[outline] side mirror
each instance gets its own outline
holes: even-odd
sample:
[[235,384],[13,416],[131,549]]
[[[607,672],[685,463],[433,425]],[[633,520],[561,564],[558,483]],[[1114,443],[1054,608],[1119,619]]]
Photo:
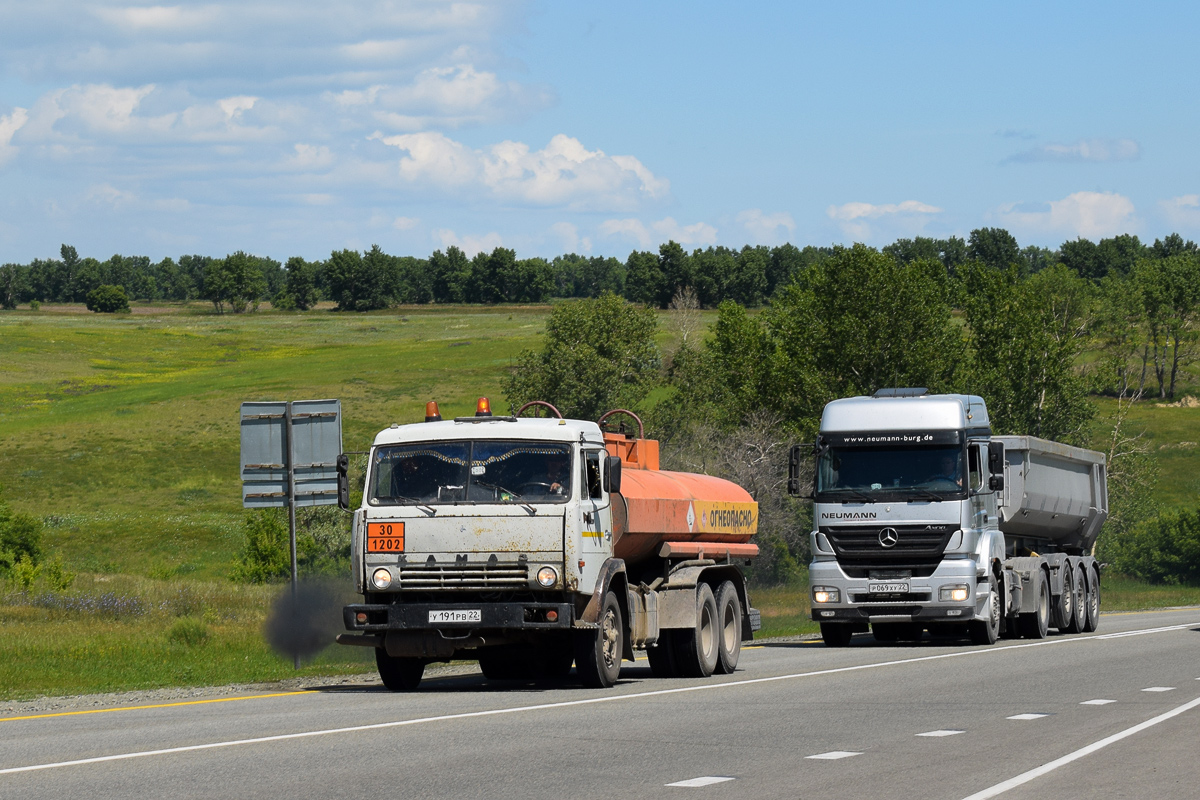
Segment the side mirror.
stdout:
[[346,511],[350,506],[349,495],[349,485],[348,474],[349,460],[347,455],[343,453],[338,455],[336,461],[337,485],[338,506]]
[[989,477],[989,489],[996,491],[1001,491],[1004,487],[1004,475],[993,475]]
[[802,457],[803,445],[794,445],[790,448],[789,455],[789,460],[787,490],[789,495],[793,496],[797,496],[801,494],[800,481],[800,470]]
[[1004,446],[1003,442],[993,441],[988,443],[988,471],[993,476],[1003,476],[1004,466]]
[[622,461],[618,456],[607,456],[605,460],[605,484],[609,493],[619,493],[621,488]]

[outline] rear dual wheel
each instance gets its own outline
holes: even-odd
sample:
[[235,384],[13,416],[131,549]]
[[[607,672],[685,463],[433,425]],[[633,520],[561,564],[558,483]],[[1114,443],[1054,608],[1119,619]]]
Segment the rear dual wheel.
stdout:
[[1092,568],[1087,590],[1087,617],[1084,632],[1093,632],[1098,630],[1100,609],[1100,583],[1098,570]]

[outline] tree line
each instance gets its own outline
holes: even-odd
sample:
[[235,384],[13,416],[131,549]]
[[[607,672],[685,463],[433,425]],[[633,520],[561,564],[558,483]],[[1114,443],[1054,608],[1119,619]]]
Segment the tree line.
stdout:
[[[155,262],[147,257],[114,255],[106,260],[80,256],[74,247],[63,244],[58,257],[0,266],[0,308],[31,302],[83,303],[101,286],[118,287],[127,299],[145,301],[210,301],[217,312],[250,312],[269,302],[276,308],[306,310],[325,299],[344,311],[367,311],[403,304],[452,303],[542,303],[554,298],[595,298],[608,291],[631,301],[666,309],[681,292],[703,309],[731,300],[747,308],[761,307],[799,275],[845,248],[792,245],[696,248],[690,252],[673,240],[654,250],[633,250],[624,261],[611,257],[565,254],[554,257],[518,259],[514,250],[501,247],[470,257],[453,245],[423,258],[387,254],[377,244],[366,251],[338,250],[319,262],[291,256],[285,263],[240,251],[221,257],[184,255]],[[1141,262],[1196,257],[1197,245],[1173,233],[1148,245],[1129,234],[1093,242],[1082,238],[1062,243],[1057,250],[1020,245],[1010,233],[1001,228],[979,228],[967,237],[900,239],[880,249],[898,263],[937,263],[951,279],[972,263],[1013,270],[1023,278],[1059,265],[1092,282],[1130,277]]]

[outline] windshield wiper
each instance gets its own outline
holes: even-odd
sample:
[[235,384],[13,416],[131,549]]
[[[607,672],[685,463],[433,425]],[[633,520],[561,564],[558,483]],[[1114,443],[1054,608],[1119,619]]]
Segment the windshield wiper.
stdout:
[[[866,502],[874,502],[874,498],[872,496],[861,490],[849,487],[840,487],[834,491],[847,493]],[[842,500],[842,502],[848,502],[848,500]]]
[[928,489],[917,487],[910,487],[910,490],[916,493],[919,498],[939,502],[944,500],[944,497]]
[[398,499],[412,504],[419,509],[432,516],[437,513],[435,508],[425,503],[417,498],[396,494],[389,497],[394,500]]
[[537,513],[537,509],[532,505],[523,501],[521,494],[502,486],[495,484],[477,480],[473,482],[477,485],[511,495],[515,501],[529,513],[533,515]]

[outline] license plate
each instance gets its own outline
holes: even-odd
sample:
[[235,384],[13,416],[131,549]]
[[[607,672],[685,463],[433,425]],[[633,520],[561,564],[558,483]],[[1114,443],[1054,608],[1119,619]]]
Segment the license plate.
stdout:
[[868,584],[868,592],[872,594],[885,594],[908,593],[910,588],[909,583],[897,582],[874,582]]
[[429,610],[429,623],[462,623],[481,622],[481,609],[456,609],[454,610]]

